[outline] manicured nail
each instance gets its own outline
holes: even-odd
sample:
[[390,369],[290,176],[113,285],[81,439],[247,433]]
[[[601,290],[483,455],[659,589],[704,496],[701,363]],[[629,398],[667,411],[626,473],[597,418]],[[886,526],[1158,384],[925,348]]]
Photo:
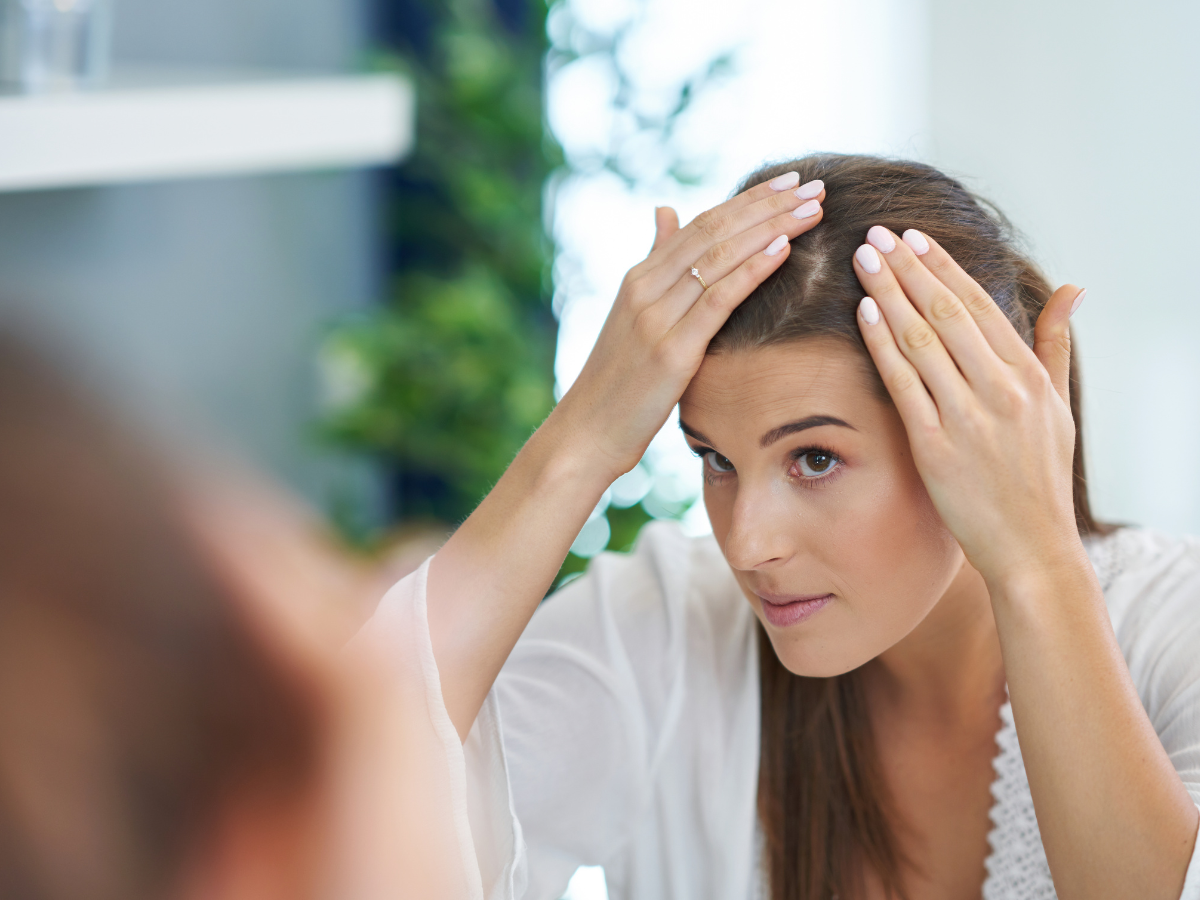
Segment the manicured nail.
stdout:
[[880,317],[878,307],[875,301],[868,296],[863,298],[860,302],[859,310],[862,317],[868,324],[873,325],[878,323]]
[[776,191],[784,191],[795,187],[799,182],[800,177],[798,172],[792,171],[779,176],[769,182],[769,187]]
[[1088,290],[1085,288],[1080,291],[1073,302],[1069,316],[1073,316],[1082,303]]
[[817,197],[824,189],[824,183],[820,180],[814,180],[800,186],[794,193],[800,200],[807,200]]
[[792,216],[798,219],[803,219],[811,217],[817,214],[821,209],[819,201],[812,199],[791,212]]
[[877,253],[873,247],[867,244],[859,246],[855,253],[855,257],[858,261],[861,267],[869,274],[876,274],[880,272],[881,268],[881,261]]
[[916,255],[921,256],[928,252],[930,248],[928,241],[923,234],[914,229],[907,229],[902,236],[902,240],[909,245]]
[[776,256],[788,243],[788,237],[785,235],[781,235],[774,239],[771,243],[764,251],[764,254],[768,256]]
[[881,226],[872,226],[867,233],[867,241],[883,253],[889,253],[894,250],[896,245],[894,239],[889,231]]

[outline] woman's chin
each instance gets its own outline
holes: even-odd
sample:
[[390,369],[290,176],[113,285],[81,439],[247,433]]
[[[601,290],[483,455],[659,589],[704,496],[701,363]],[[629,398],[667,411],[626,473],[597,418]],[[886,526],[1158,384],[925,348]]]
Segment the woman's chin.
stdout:
[[794,636],[783,633],[786,629],[774,629],[764,622],[764,626],[773,649],[783,666],[794,675],[812,678],[829,678],[844,674],[860,667],[878,655],[866,647],[848,646],[817,635]]

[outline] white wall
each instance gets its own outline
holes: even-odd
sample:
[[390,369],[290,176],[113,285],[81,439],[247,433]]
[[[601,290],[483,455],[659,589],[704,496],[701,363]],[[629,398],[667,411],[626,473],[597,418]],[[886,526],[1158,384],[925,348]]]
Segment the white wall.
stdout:
[[931,161],[957,174],[998,203],[1023,232],[1053,281],[1086,285],[1089,297],[1074,319],[1086,398],[1085,420],[1094,501],[1101,515],[1170,530],[1200,533],[1200,301],[1194,281],[1200,200],[1200,104],[1200,56],[1193,47],[1200,32],[1200,4],[1151,0],[1138,4],[1098,0],[1012,0],[1002,3],[931,0]]

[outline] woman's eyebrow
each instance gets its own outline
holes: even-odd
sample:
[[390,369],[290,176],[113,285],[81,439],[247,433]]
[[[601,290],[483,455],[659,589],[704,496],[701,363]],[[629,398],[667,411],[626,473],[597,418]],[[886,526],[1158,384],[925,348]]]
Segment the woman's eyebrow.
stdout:
[[683,433],[702,443],[711,445],[713,442],[698,431],[689,426],[680,419],[679,422],[680,427]]
[[[764,449],[788,435],[812,428],[827,425],[835,425],[856,430],[852,425],[836,417],[825,415],[814,415],[800,420],[794,421],[778,427],[766,433],[760,440],[760,447]],[[694,439],[708,445],[714,445],[713,441],[685,423],[681,418],[679,424],[682,431]]]
[[856,430],[852,425],[836,417],[825,415],[814,415],[782,425],[764,434],[760,440],[760,447],[764,449],[781,439],[789,435],[812,428],[827,425],[835,425]]

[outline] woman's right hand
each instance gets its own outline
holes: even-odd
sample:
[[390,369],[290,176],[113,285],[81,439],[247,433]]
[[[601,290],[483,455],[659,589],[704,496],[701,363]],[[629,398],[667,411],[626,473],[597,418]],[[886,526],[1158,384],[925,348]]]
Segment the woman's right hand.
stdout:
[[[787,259],[790,240],[818,225],[823,215],[824,185],[817,180],[798,187],[798,174],[788,173],[749,189],[701,215],[680,229],[675,211],[667,206],[656,210],[657,235],[649,256],[628,272],[596,344],[581,373],[546,425],[564,430],[570,445],[604,471],[610,482],[636,465],[700,366],[709,343],[734,309]],[[706,290],[692,273],[694,266],[708,285]]]
[[[824,191],[819,181],[797,188],[798,175],[789,173],[743,192],[680,229],[673,209],[659,209],[657,237],[649,257],[628,273],[597,343],[579,378],[476,510],[435,555],[428,572],[427,602],[429,627],[445,705],[460,736],[464,739],[505,660],[556,576],[576,536],[604,492],[615,479],[635,466],[700,366],[708,344],[732,311],[788,257],[789,240],[819,224]],[[706,291],[690,272],[694,265],[710,287]]]

